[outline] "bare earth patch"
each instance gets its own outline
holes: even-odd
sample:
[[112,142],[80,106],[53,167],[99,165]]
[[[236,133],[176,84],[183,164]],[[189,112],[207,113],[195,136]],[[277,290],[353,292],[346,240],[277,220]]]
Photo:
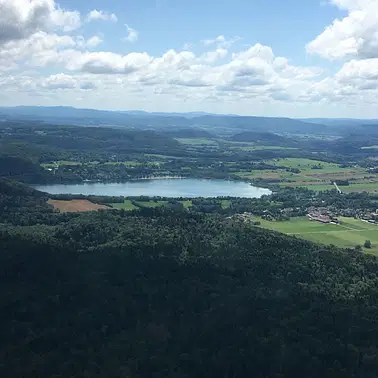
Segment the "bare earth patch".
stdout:
[[72,200],[68,201],[60,200],[54,200],[50,199],[47,203],[53,206],[55,210],[56,210],[62,213],[73,212],[84,212],[91,211],[106,210],[111,209],[110,207],[93,203],[87,200]]

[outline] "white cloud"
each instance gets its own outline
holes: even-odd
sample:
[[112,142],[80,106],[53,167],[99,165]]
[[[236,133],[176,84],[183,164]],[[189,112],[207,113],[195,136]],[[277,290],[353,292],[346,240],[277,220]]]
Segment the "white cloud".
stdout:
[[201,43],[205,46],[211,46],[211,45],[224,43],[226,40],[224,36],[222,35],[219,36],[214,39],[212,39],[202,40]]
[[127,29],[127,36],[123,38],[123,40],[128,42],[132,42],[132,43],[137,41],[139,36],[139,35],[138,31],[137,31],[128,25],[126,23],[125,26]]
[[75,40],[70,36],[62,36],[55,34],[50,34],[40,31],[25,39],[21,40],[11,41],[0,47],[0,64],[17,66],[19,64],[39,66],[43,66],[48,63],[56,60],[61,50],[68,47],[73,48],[76,44]]
[[203,57],[202,57],[205,62],[210,63],[214,63],[219,60],[223,59],[227,56],[228,52],[226,49],[222,48],[219,48],[214,51],[210,51],[204,54]]
[[151,62],[152,58],[146,53],[131,53],[124,56],[109,52],[87,52],[69,51],[65,54],[61,54],[60,61],[68,70],[86,72],[94,74],[129,74],[147,66]]
[[357,58],[362,59],[378,57],[378,1],[368,0],[332,0],[332,3],[340,8],[348,10],[348,15],[342,19],[337,19],[330,25],[318,36],[306,46],[308,53],[313,54],[317,54],[325,58],[331,59],[352,58]]
[[0,45],[8,42],[27,38],[37,32],[45,30],[50,30],[59,29],[67,32],[77,29],[80,25],[80,13],[75,11],[66,11],[58,7],[53,0],[0,0]]
[[43,88],[54,89],[72,89],[76,87],[77,85],[77,81],[72,77],[68,75],[64,74],[59,74],[55,75],[52,75],[46,78],[42,81],[42,86]]
[[56,8],[51,14],[52,27],[56,27],[61,29],[65,32],[68,32],[73,31],[79,28],[81,25],[80,13],[76,11],[72,12],[73,11],[65,11],[59,8]]
[[214,39],[210,39],[202,40],[201,43],[205,46],[207,47],[215,45],[219,48],[227,48],[231,47],[234,43],[240,40],[241,38],[237,36],[230,39],[225,39],[227,38],[223,35],[220,35]]
[[90,48],[92,47],[96,47],[102,43],[103,41],[103,39],[101,37],[97,36],[93,36],[87,40],[85,45]]
[[96,10],[92,10],[87,16],[87,20],[88,22],[92,21],[96,21],[100,20],[105,21],[117,22],[118,20],[117,16],[113,13],[109,13],[101,10],[99,11],[95,9]]
[[[330,58],[350,58],[335,75],[329,75],[320,68],[298,66],[285,57],[276,56],[271,47],[258,44],[229,52],[230,48],[239,38],[227,38],[223,35],[202,42],[202,52],[195,54],[191,45],[186,45],[182,52],[170,48],[164,53],[152,56],[146,52],[131,52],[127,54],[98,50],[103,41],[102,34],[87,37],[85,26],[79,32],[72,32],[82,24],[79,12],[65,10],[58,7],[54,0],[0,0],[0,84],[2,100],[31,104],[38,100],[50,105],[54,100],[67,105],[79,97],[87,107],[165,107],[188,107],[212,111],[218,107],[220,112],[251,112],[251,108],[263,112],[297,111],[302,107],[311,111],[322,104],[329,107],[335,104],[349,108],[360,106],[362,110],[378,101],[378,51],[375,44],[378,29],[376,5],[364,0],[333,0],[334,4],[348,12],[344,19],[336,21],[323,33],[307,46],[308,51]],[[87,21],[99,20],[116,21],[116,15],[94,9],[87,17]],[[127,31],[126,41],[135,42],[138,38],[138,31],[125,24]]]

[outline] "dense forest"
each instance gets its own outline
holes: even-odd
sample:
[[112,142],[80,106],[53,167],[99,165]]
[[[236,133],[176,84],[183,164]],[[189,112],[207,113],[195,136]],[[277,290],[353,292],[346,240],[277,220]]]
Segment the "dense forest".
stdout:
[[[378,260],[355,251],[322,246],[274,233],[216,214],[176,211],[167,208],[143,209],[132,212],[118,211],[78,214],[55,214],[45,203],[45,195],[14,182],[0,180],[0,255],[2,336],[0,340],[0,376],[5,377],[128,377],[164,378],[211,377],[376,377],[378,366],[378,330],[376,326],[378,289]],[[291,192],[286,192],[287,202],[293,197]],[[27,223],[28,216],[39,223]]]

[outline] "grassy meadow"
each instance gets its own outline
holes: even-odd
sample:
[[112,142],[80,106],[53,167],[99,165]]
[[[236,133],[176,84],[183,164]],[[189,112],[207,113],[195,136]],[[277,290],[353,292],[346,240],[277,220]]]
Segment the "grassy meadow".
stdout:
[[261,223],[261,227],[301,238],[318,243],[327,244],[331,244],[345,248],[353,248],[357,245],[363,246],[366,240],[372,241],[372,249],[363,249],[368,253],[378,254],[378,225],[371,224],[358,219],[340,217],[340,225],[330,224],[324,224],[310,220],[306,217],[299,217],[286,221],[279,222],[277,221],[267,221],[263,219],[258,219]]

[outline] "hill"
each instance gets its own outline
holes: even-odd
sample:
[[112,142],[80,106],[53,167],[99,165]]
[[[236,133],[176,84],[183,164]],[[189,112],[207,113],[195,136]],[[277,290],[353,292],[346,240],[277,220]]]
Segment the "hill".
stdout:
[[175,138],[189,138],[193,139],[198,138],[204,138],[209,139],[214,138],[214,135],[207,131],[197,128],[185,128],[187,129],[182,129],[172,130],[166,131],[165,134]]
[[136,111],[123,112],[86,109],[80,109],[69,107],[15,107],[13,108],[0,108],[0,118],[13,120],[18,119],[28,119],[34,121],[41,121],[58,124],[95,125],[118,126],[130,128],[145,129],[190,128],[210,128],[210,132],[217,132],[217,130],[228,131],[232,132],[236,130],[265,131],[281,133],[322,134],[331,134],[336,131],[331,127],[289,118],[271,117],[254,117],[244,116],[201,114],[203,113],[151,113]]
[[30,160],[15,156],[0,155],[0,177],[2,176],[10,179],[27,183],[31,183],[44,182],[44,178],[46,177],[46,173],[39,165],[34,163]]
[[[16,215],[17,199],[15,195],[13,211],[4,206],[0,228],[0,264],[2,323],[2,335],[0,339],[1,377],[111,377],[166,378],[251,377],[268,378],[304,376],[311,378],[351,378],[374,377],[378,368],[376,341],[378,337],[376,300],[378,293],[378,259],[352,251],[320,246],[213,215],[144,208],[137,213],[119,211],[85,214],[35,214],[35,207],[25,208]],[[29,226],[27,221],[38,221]]]
[[313,123],[337,127],[344,127],[353,128],[353,127],[362,125],[367,124],[377,124],[378,120],[376,119],[360,119],[340,118],[305,118],[300,120],[307,123]]
[[293,146],[298,145],[296,141],[290,138],[278,135],[273,133],[263,132],[251,132],[246,132],[240,133],[231,137],[231,140],[237,142],[253,142],[260,145],[279,146]]

